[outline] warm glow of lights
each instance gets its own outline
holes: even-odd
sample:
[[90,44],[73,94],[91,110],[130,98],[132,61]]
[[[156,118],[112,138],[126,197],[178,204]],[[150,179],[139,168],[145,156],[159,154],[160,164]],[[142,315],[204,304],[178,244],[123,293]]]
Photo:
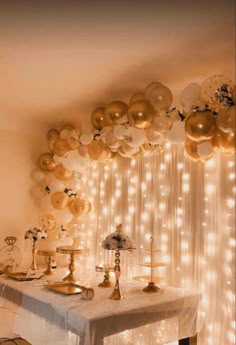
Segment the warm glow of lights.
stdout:
[[215,190],[215,186],[211,184],[208,184],[206,188],[207,193],[210,194],[214,192]]
[[227,199],[227,205],[229,208],[233,208],[235,205],[235,200],[231,198]]

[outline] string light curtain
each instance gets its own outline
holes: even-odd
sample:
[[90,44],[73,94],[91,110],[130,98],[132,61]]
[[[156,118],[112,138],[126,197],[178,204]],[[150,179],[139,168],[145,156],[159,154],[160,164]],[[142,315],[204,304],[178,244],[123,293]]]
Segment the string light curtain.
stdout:
[[122,274],[130,276],[141,274],[150,274],[149,269],[138,265],[149,260],[148,254],[142,250],[149,247],[151,235],[154,240],[154,248],[160,249],[158,260],[165,263],[166,267],[157,268],[157,275],[165,275],[167,284],[179,287],[201,291],[203,296],[200,309],[200,318],[204,319],[204,323],[198,339],[198,344],[205,345],[213,345],[234,344],[235,338],[235,302],[234,298],[235,284],[235,191],[235,159],[233,155],[225,155],[219,152],[210,160],[205,163],[194,163],[185,157],[182,145],[173,145],[167,144],[166,151],[157,155],[127,159],[120,157],[111,163],[99,164],[89,169],[82,180],[81,191],[88,197],[93,206],[92,212],[80,220],[80,226],[87,230],[81,244],[86,244],[91,250],[89,261],[90,266],[105,263],[113,264],[112,254],[105,251],[101,248],[101,243],[107,234],[115,230],[116,226],[121,223],[125,231],[134,241],[137,249],[132,253],[123,253]]

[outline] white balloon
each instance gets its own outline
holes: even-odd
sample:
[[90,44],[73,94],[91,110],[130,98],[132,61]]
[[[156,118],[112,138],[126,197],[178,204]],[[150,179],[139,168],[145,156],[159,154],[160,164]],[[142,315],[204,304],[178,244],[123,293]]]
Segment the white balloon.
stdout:
[[54,154],[53,159],[56,164],[58,164],[62,163],[63,157],[57,156],[59,155],[55,155]]
[[112,130],[113,130],[113,127],[109,126],[106,126],[102,128],[100,132],[100,138],[105,144],[105,139],[107,134]]
[[93,134],[94,133],[82,133],[80,136],[80,143],[83,145],[88,145],[92,142],[94,137]]
[[112,126],[111,128],[110,126],[110,130],[106,132],[102,139],[102,141],[112,149],[116,149],[120,147],[121,143],[121,141],[115,137],[113,130]]
[[175,122],[174,122],[172,127],[167,135],[168,139],[173,143],[179,143],[184,142],[185,138],[185,123],[181,121],[177,121]]
[[173,122],[168,116],[162,114],[160,115],[154,116],[153,119],[151,126],[152,129],[157,132],[164,132],[169,131],[170,127],[171,127]]
[[151,145],[162,144],[165,140],[163,133],[154,131],[154,129],[150,127],[151,128],[146,129],[145,132],[146,130],[146,135],[148,143],[153,144]]
[[186,86],[180,95],[180,101],[184,108],[190,108],[194,107],[199,100],[200,98],[200,85],[194,82]]
[[214,151],[214,148],[212,144],[210,143],[212,142],[207,141],[205,142],[201,142],[203,143],[198,144],[197,148],[197,152],[200,157],[202,158],[210,156]]
[[129,129],[130,127],[122,125],[116,125],[118,126],[114,126],[114,131],[113,129],[114,135],[117,139],[122,140],[128,137],[129,137]]
[[45,178],[45,183],[48,185],[52,182],[56,180],[55,176],[51,173],[48,173]]
[[46,175],[45,174],[45,173],[39,170],[37,170],[33,172],[32,175],[33,180],[39,183],[43,181],[44,180]]
[[65,188],[65,186],[63,182],[56,179],[54,181],[49,184],[50,194],[51,194],[58,191],[63,191]]
[[128,132],[129,134],[130,139],[128,143],[129,143],[130,146],[134,148],[140,147],[142,145],[146,142],[146,134],[145,129],[141,128],[130,127]]

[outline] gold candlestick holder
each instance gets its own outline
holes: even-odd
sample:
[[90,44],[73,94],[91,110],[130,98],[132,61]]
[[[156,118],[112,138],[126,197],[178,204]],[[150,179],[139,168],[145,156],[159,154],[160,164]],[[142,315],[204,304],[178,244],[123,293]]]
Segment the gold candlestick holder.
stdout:
[[37,270],[36,256],[37,252],[36,245],[36,240],[33,240],[32,245],[32,262],[30,268],[32,270]]
[[162,289],[155,284],[158,283],[164,282],[164,278],[163,277],[155,276],[153,270],[158,267],[165,267],[166,265],[165,263],[161,262],[154,262],[154,253],[160,252],[161,251],[157,249],[153,249],[153,237],[151,237],[150,240],[150,249],[143,251],[150,254],[150,262],[140,264],[141,266],[148,267],[151,269],[150,275],[148,276],[140,276],[134,277],[135,280],[144,281],[148,281],[148,285],[144,288],[141,290],[146,293],[150,293],[157,292],[161,290]]
[[115,276],[116,280],[114,289],[112,293],[109,297],[109,299],[116,300],[120,300],[121,298],[121,294],[119,284],[119,280],[121,272],[120,265],[120,250],[118,249],[116,249],[115,256],[115,264],[114,268]]
[[36,254],[47,257],[47,269],[43,272],[45,276],[46,275],[52,275],[54,273],[52,269],[52,259],[54,255],[55,257],[56,251],[50,250],[41,250]]
[[100,284],[99,282],[98,287],[107,288],[112,287],[113,285],[111,281],[110,280],[110,272],[113,271],[113,268],[107,265],[103,265],[105,266],[96,266],[95,268],[96,272],[104,272],[104,279]]
[[77,281],[77,280],[74,275],[75,267],[75,255],[78,254],[83,254],[88,252],[88,249],[82,249],[74,248],[70,246],[61,246],[56,248],[56,252],[64,254],[69,254],[70,256],[70,263],[68,269],[69,267],[69,274],[64,277],[63,280],[64,281],[73,282]]

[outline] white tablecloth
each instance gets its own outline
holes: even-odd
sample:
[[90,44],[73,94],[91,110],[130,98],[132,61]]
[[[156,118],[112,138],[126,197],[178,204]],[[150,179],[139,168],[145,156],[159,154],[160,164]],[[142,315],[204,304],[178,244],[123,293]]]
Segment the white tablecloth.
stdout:
[[[0,307],[2,311],[9,309],[16,314],[14,322],[14,331],[34,345],[95,345],[106,344],[136,344],[159,344],[195,335],[197,331],[197,317],[198,305],[201,297],[199,293],[168,287],[164,288],[161,292],[146,295],[142,290],[143,285],[136,282],[121,282],[121,289],[126,298],[118,301],[107,299],[113,289],[99,288],[91,283],[95,290],[95,298],[91,300],[82,300],[79,295],[73,295],[67,296],[49,291],[46,287],[40,286],[38,282],[17,282],[2,276],[0,280]],[[133,329],[134,334],[130,336],[128,331]],[[119,334],[118,338],[111,335]]]

